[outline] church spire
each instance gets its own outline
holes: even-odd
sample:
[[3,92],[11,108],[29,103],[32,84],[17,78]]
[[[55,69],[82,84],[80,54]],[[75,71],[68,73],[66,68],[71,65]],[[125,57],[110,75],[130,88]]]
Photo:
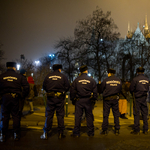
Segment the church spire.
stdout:
[[130,28],[130,22],[128,22],[128,26],[127,37],[128,39],[132,38],[132,32]]
[[128,32],[127,33],[131,32],[130,31],[130,23],[128,21]]
[[148,30],[148,26],[147,19],[147,14],[145,17],[145,30]]

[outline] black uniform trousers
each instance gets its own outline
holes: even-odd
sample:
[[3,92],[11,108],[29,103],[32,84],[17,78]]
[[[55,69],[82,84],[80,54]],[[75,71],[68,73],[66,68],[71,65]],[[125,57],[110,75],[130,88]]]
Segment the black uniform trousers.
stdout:
[[1,114],[2,118],[1,120],[3,121],[1,123],[2,133],[5,135],[8,129],[9,124],[10,114],[12,115],[13,122],[13,126],[14,132],[18,134],[20,131],[20,123],[19,108],[19,97],[15,97],[14,99],[11,95],[12,94],[6,94],[2,96]]
[[112,110],[114,117],[115,129],[118,130],[120,129],[119,120],[119,112],[118,103],[118,99],[111,99],[109,100],[103,100],[103,117],[102,130],[107,130],[108,128],[108,119],[110,111],[110,108],[112,108]]
[[19,101],[19,108],[20,120],[21,120],[23,110],[24,106],[25,99],[24,98],[20,98]]
[[92,111],[92,104],[90,99],[88,98],[81,98],[76,102],[75,107],[75,126],[73,132],[74,135],[80,135],[81,119],[82,121],[83,108],[85,111],[85,112],[87,123],[88,133],[89,137],[91,134],[93,137],[94,133],[94,127],[93,123],[94,117]]
[[56,110],[56,114],[58,123],[58,131],[59,133],[63,133],[64,128],[65,130],[64,123],[64,117],[65,113],[64,108],[64,99],[66,98],[61,98],[53,97],[55,98],[51,97],[47,97],[47,105],[45,115],[46,118],[44,128],[43,127],[44,132],[47,132],[51,130],[53,121],[53,118],[55,110]]
[[133,106],[134,121],[134,130],[138,132],[140,131],[140,122],[139,124],[140,118],[140,112],[141,112],[143,120],[143,129],[144,133],[146,131],[148,131],[148,124],[147,117],[148,111],[146,99],[146,96],[140,98],[136,98],[135,100],[136,102]]

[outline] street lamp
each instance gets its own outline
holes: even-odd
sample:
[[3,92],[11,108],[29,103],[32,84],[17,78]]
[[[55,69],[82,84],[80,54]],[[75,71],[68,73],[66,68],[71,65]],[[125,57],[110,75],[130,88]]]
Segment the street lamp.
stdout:
[[88,73],[88,76],[91,76],[91,73]]
[[17,70],[21,69],[20,68],[20,64],[17,64]]
[[40,64],[40,61],[38,60],[36,61],[35,62],[36,66]]
[[49,54],[49,58],[50,56],[51,58],[55,56],[54,54]]

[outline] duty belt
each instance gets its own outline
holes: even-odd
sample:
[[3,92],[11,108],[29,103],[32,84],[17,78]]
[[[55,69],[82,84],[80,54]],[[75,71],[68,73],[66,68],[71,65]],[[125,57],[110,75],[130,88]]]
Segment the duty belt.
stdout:
[[113,95],[111,96],[105,97],[104,100],[117,99],[120,97],[117,95]]
[[51,92],[47,93],[47,96],[50,97],[56,97],[60,98],[60,97],[64,96],[64,93],[58,92]]
[[20,96],[16,93],[6,93],[3,95],[8,95],[6,94],[10,95],[14,98],[16,98]]

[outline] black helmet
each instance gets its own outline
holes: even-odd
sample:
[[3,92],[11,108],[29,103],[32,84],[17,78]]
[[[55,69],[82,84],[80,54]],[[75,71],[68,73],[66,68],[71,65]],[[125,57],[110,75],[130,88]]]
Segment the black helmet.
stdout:
[[16,69],[16,62],[7,62],[6,65],[6,67],[15,67]]
[[88,70],[88,69],[87,65],[84,65],[79,68],[81,69],[79,69],[81,73],[87,70]]
[[62,65],[60,64],[54,64],[53,67],[54,72],[55,70],[62,69]]
[[112,69],[111,67],[109,70],[108,68],[108,73],[112,73],[115,74],[116,72],[116,70]]
[[136,69],[137,74],[139,72],[144,72],[146,70],[142,67],[140,67]]

